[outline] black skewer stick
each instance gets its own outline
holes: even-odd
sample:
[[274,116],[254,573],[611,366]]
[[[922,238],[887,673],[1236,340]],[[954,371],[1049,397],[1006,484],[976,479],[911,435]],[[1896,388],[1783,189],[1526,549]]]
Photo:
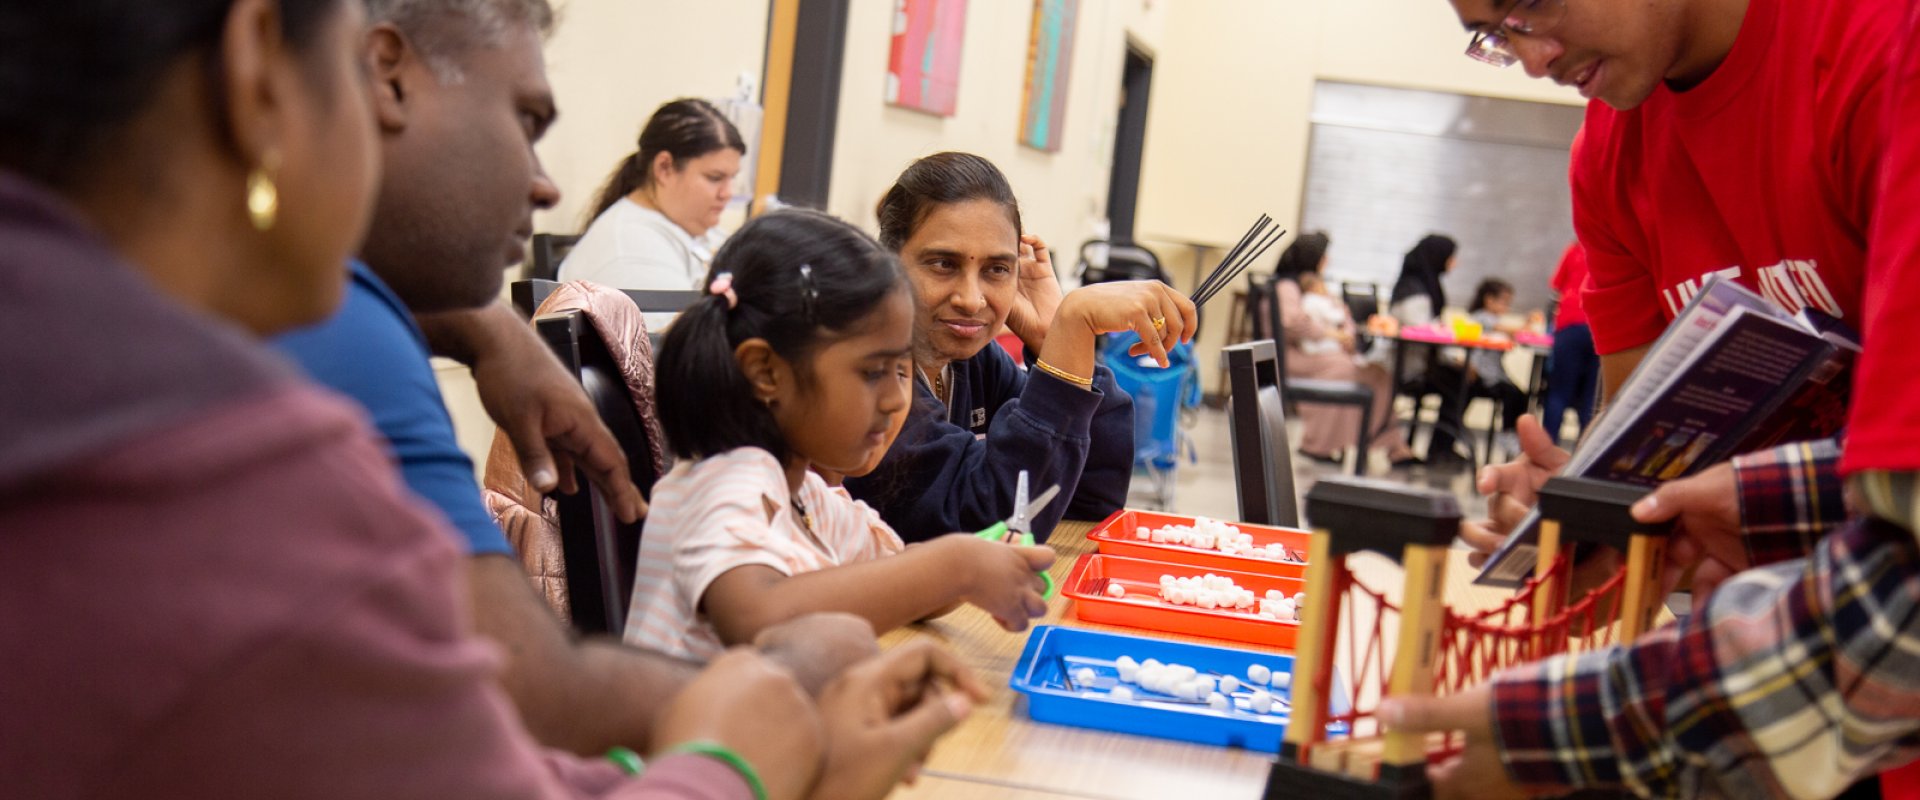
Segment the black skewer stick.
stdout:
[[1220,280],[1213,285],[1208,293],[1195,301],[1196,306],[1204,304],[1234,281],[1288,232],[1281,228],[1263,239],[1252,249]]
[[1233,263],[1258,234],[1263,231],[1268,221],[1267,217],[1263,214],[1256,222],[1226,254],[1219,263],[1196,288],[1195,295],[1210,287],[1224,268]]
[[1239,258],[1249,244],[1261,235],[1271,223],[1271,218],[1263,213],[1255,223],[1228,252],[1221,261],[1196,288],[1190,299],[1198,299],[1211,291],[1220,275]]

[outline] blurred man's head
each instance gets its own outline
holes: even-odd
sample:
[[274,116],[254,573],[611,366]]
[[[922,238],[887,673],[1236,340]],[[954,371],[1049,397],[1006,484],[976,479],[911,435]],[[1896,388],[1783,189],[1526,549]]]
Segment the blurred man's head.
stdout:
[[546,74],[541,46],[554,21],[547,0],[368,0],[370,26],[367,42],[376,118],[381,129],[385,168],[372,227],[361,255],[414,311],[438,311],[481,306],[497,297],[505,268],[520,260],[532,231],[532,212],[556,204],[560,194],[541,166],[533,146],[557,115]]

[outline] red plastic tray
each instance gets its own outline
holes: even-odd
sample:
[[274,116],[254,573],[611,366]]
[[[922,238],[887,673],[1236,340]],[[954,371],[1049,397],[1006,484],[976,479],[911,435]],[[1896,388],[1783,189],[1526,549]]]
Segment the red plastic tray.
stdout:
[[[1255,613],[1165,603],[1158,598],[1160,576],[1189,577],[1212,573],[1230,578],[1239,586],[1261,596],[1275,588],[1290,597],[1304,590],[1304,582],[1296,578],[1210,569],[1170,563],[1086,553],[1077,560],[1061,592],[1075,600],[1075,615],[1079,620],[1249,643],[1282,649],[1293,649],[1299,624],[1261,618]],[[1117,582],[1127,589],[1127,596],[1115,599],[1104,594],[1107,585]]]
[[1194,525],[1195,517],[1127,509],[1123,509],[1111,515],[1087,535],[1102,554],[1184,564],[1216,571],[1228,570],[1296,578],[1305,576],[1304,554],[1308,551],[1310,535],[1307,531],[1234,522],[1229,523],[1251,537],[1256,547],[1277,543],[1302,555],[1303,562],[1284,562],[1246,556],[1230,556],[1217,550],[1207,550],[1169,543],[1157,543],[1135,539],[1135,532],[1140,526],[1155,529],[1168,525]]

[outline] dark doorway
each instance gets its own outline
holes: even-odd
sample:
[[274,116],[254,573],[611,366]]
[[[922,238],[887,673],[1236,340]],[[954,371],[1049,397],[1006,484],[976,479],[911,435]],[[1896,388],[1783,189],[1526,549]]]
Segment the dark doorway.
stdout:
[[826,208],[833,162],[840,87],[850,0],[799,0],[798,18],[793,49],[791,87],[786,119],[784,148],[777,196],[786,204],[817,209]]
[[1152,58],[1129,43],[1126,49],[1109,190],[1108,213],[1111,226],[1110,240],[1121,245],[1134,243],[1136,213],[1147,122],[1147,115],[1152,69]]

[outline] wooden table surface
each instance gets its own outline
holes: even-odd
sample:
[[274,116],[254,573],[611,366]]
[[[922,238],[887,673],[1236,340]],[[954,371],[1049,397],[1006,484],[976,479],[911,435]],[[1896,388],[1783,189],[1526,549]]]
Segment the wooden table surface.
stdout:
[[[1005,632],[984,613],[969,606],[932,622],[898,630],[881,637],[883,648],[922,638],[933,638],[950,646],[993,690],[993,696],[936,746],[918,784],[897,790],[892,797],[919,800],[958,798],[1092,798],[1115,799],[1180,798],[1230,800],[1260,797],[1272,754],[1091,730],[1031,721],[1007,683],[1028,635]],[[1456,550],[1448,567],[1446,602],[1454,608],[1487,608],[1512,595],[1508,591],[1471,586],[1470,579],[1478,572],[1465,564],[1465,552]],[[1050,601],[1048,614],[1034,624],[1059,624],[1221,646],[1261,649],[1250,645],[1084,622],[1074,619],[1064,594]],[[1086,536],[1095,523],[1063,522],[1048,542],[1061,554],[1051,572],[1062,585],[1077,556],[1094,551]],[[1384,557],[1364,554],[1348,559],[1356,578],[1395,597],[1399,594],[1400,567]],[[1372,624],[1368,617],[1354,619],[1355,628]]]

